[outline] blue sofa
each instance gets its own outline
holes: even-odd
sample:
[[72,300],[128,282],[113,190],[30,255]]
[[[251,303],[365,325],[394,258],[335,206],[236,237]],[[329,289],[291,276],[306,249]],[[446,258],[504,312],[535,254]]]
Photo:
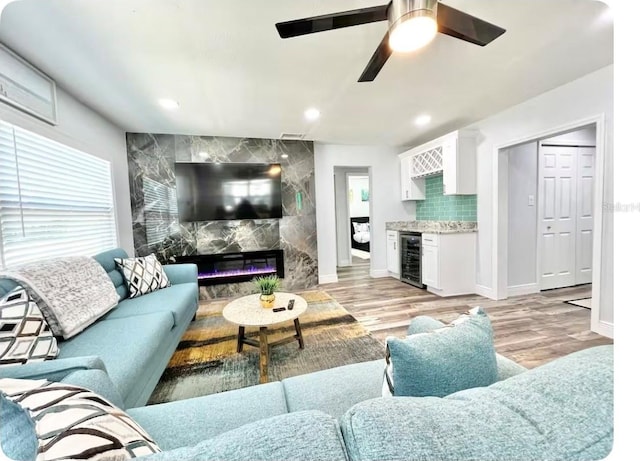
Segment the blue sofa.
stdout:
[[[74,338],[58,342],[60,352],[58,358],[52,361],[0,368],[0,377],[63,380],[73,374],[79,382],[86,380],[90,383],[106,383],[108,389],[97,384],[98,388],[108,393],[113,402],[124,408],[138,407],[146,404],[184,333],[198,309],[197,267],[192,264],[166,265],[164,269],[171,283],[170,287],[136,298],[128,299],[125,281],[115,265],[114,258],[128,258],[124,249],[115,249],[99,254],[94,257],[103,267],[110,277],[120,297],[119,305]],[[14,288],[16,283],[3,278],[0,282],[0,296]],[[79,371],[87,373],[72,374]]]
[[[499,381],[489,387],[469,389],[441,398],[381,397],[383,360],[354,364],[233,391],[180,401],[131,409],[127,411],[155,440],[164,452],[144,458],[151,461],[240,460],[408,460],[592,460],[604,458],[611,451],[613,426],[613,346],[601,346],[577,352],[532,370],[528,370],[498,355]],[[98,370],[81,370],[69,374],[62,381],[87,387],[109,398],[118,393],[105,374]],[[422,316],[412,322],[408,333],[419,333],[443,324]]]

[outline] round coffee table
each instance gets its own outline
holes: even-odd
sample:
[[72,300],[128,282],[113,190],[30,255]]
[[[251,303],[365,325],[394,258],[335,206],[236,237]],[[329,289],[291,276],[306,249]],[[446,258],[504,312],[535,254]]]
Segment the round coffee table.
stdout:
[[[285,307],[284,311],[274,312],[271,308],[267,309],[262,307],[259,300],[260,294],[253,294],[236,299],[227,304],[223,310],[223,316],[226,320],[239,326],[237,346],[237,352],[242,352],[244,344],[259,348],[260,383],[268,383],[268,365],[270,348],[298,340],[300,349],[304,349],[304,343],[298,317],[305,312],[308,306],[306,300],[297,295],[284,292],[275,292],[276,298],[273,308]],[[296,334],[269,344],[267,340],[267,327],[276,324],[293,320]],[[259,341],[245,337],[245,327],[259,327]],[[285,309],[292,298],[295,302],[292,310]]]

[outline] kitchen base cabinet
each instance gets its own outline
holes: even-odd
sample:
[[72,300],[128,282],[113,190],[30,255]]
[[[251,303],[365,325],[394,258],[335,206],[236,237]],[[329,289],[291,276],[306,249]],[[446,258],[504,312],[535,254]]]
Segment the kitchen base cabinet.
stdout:
[[475,257],[476,233],[428,234],[422,233],[422,281],[428,291],[443,297],[475,293]]
[[400,254],[398,238],[398,232],[396,231],[386,230],[387,242],[387,270],[392,277],[399,279]]

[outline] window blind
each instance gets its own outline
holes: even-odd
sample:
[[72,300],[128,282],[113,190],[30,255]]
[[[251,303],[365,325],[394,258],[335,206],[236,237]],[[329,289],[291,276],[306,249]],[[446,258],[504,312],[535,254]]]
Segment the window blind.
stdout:
[[75,255],[92,255],[117,246],[117,242],[110,163],[103,160],[0,121],[0,266],[9,268],[41,259]]

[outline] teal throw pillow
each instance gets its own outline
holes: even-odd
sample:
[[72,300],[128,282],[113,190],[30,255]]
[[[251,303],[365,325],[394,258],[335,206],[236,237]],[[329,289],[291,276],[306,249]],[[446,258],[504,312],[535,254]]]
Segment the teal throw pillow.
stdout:
[[458,391],[475,387],[487,386],[496,382],[498,378],[496,357],[493,342],[493,332],[490,319],[482,309],[478,307],[473,309],[450,324],[428,332],[410,335],[405,340],[392,337],[387,338],[387,366],[383,388],[387,387],[392,395],[417,397],[428,396],[443,397]]

